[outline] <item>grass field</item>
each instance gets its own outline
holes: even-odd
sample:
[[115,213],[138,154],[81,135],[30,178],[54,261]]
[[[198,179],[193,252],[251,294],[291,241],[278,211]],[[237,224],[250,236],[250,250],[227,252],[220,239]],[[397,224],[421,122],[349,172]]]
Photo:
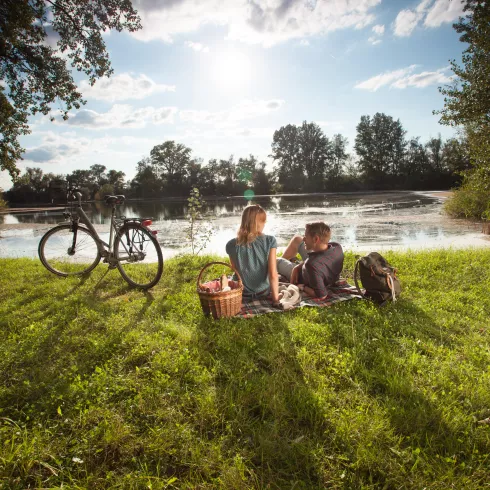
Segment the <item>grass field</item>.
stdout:
[[[469,250],[386,253],[387,260],[398,267],[404,293],[398,302],[380,309],[367,302],[355,300],[328,308],[308,308],[253,318],[216,321],[203,318],[195,288],[196,276],[210,257],[182,257],[167,261],[161,282],[148,293],[130,289],[117,272],[101,265],[89,277],[64,279],[49,274],[35,259],[0,259],[0,487],[8,489],[44,488],[205,489],[336,489],[477,489],[490,487],[490,425],[477,423],[490,416],[490,250]],[[345,276],[352,277],[354,257],[347,254]]]

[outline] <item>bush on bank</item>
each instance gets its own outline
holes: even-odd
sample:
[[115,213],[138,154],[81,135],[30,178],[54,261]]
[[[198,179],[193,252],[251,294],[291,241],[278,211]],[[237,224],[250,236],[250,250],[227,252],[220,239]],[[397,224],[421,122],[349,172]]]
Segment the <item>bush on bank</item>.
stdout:
[[479,189],[468,185],[464,185],[461,187],[454,190],[452,195],[448,198],[444,204],[444,209],[447,214],[454,218],[466,218],[482,220],[490,220],[490,190],[483,188]]
[[[89,277],[64,279],[51,276],[36,260],[0,258],[0,487],[12,489],[39,488],[201,488],[259,489],[314,488],[478,489],[488,483],[490,425],[477,423],[490,416],[490,364],[488,312],[490,308],[490,250],[384,253],[399,270],[403,291],[400,301],[381,309],[357,299],[328,308],[308,308],[246,320],[233,319],[216,322],[202,316],[195,288],[197,273],[212,257],[181,257],[167,261],[161,282],[148,293],[130,289],[116,271],[100,265]],[[354,256],[347,254],[345,274],[352,276]]]

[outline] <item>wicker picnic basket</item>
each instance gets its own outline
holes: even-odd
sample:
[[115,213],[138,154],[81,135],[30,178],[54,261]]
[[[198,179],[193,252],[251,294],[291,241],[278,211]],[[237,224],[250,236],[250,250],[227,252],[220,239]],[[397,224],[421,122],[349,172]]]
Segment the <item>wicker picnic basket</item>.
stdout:
[[[240,275],[230,264],[223,262],[210,262],[202,268],[197,279],[197,291],[199,296],[202,309],[206,316],[212,315],[215,320],[223,317],[231,317],[236,315],[241,309],[243,285]],[[201,283],[201,278],[205,269],[212,265],[217,264],[226,266],[233,270],[237,276],[238,280],[235,287],[228,291],[206,292],[206,285]]]

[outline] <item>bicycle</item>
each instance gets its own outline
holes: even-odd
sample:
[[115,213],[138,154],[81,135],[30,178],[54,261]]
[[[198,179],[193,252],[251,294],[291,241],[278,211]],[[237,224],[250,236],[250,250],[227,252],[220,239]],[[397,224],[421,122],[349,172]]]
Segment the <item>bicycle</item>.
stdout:
[[135,288],[149,289],[159,282],[163,271],[163,257],[160,245],[154,235],[158,232],[148,229],[153,220],[146,218],[136,218],[116,217],[116,207],[125,202],[125,195],[113,195],[105,196],[105,201],[108,206],[112,206],[109,243],[102,240],[82,208],[82,195],[80,190],[68,184],[67,201],[77,202],[63,213],[66,221],[51,229],[41,238],[38,249],[39,258],[46,269],[59,276],[84,275],[90,273],[99,263],[102,258],[104,263],[109,263],[109,269],[117,268],[125,281]]

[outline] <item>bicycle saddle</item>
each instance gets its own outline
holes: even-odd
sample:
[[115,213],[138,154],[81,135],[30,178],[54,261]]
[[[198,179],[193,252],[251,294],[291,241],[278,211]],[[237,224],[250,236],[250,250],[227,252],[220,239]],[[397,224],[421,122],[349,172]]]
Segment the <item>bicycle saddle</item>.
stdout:
[[110,195],[106,195],[104,199],[105,199],[105,202],[109,205],[116,204],[120,204],[124,203],[125,199],[125,196],[123,195],[116,195],[114,196]]

